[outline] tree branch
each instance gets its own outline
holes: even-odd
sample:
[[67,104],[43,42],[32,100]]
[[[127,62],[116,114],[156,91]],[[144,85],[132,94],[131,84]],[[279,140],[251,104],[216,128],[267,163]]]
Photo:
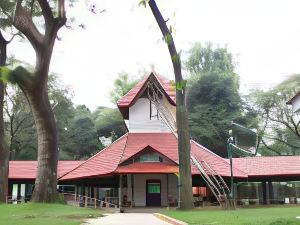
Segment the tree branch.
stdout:
[[42,10],[42,14],[44,18],[46,27],[46,29],[52,25],[53,23],[54,18],[52,12],[52,11],[47,0],[38,0],[38,2]]
[[26,8],[21,5],[22,1],[23,0],[17,0],[16,8],[14,17],[13,24],[16,28],[17,29],[25,35],[36,51],[39,51],[41,47],[43,40],[43,35],[39,32],[37,28],[33,22],[30,13]]
[[264,140],[262,138],[261,141],[267,149],[277,154],[278,155],[282,155],[280,153],[268,146]]

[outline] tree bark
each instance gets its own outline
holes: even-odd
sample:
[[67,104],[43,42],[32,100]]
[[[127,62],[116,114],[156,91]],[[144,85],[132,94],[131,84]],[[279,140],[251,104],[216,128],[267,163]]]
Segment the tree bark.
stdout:
[[[9,152],[7,146],[5,142],[4,129],[4,121],[3,117],[4,101],[4,93],[5,87],[4,83],[0,80],[0,204],[2,201],[2,203],[6,202],[6,199],[8,191],[8,183],[9,161]],[[7,52],[7,46],[8,42],[6,41],[2,35],[1,30],[0,32],[0,66],[5,66],[6,64]]]
[[[155,0],[150,0],[148,3],[160,29],[167,44],[172,62],[175,76],[176,88],[176,120],[177,124],[178,144],[179,161],[180,195],[181,196],[180,209],[190,209],[194,208],[192,190],[192,180],[190,160],[190,151],[191,151],[189,130],[188,123],[188,118],[185,101],[185,86],[181,71],[181,64],[180,57],[177,52],[173,38],[166,24],[166,23],[157,6]],[[178,89],[177,85],[182,87]]]
[[38,0],[41,11],[45,21],[45,34],[40,33],[33,21],[32,15],[26,6],[22,6],[22,0],[18,0],[16,6],[13,23],[16,28],[25,35],[34,49],[36,54],[36,65],[34,73],[25,75],[19,74],[16,81],[26,96],[30,104],[36,126],[38,137],[38,167],[34,190],[32,197],[32,201],[37,202],[53,202],[57,200],[57,193],[56,189],[57,181],[57,169],[58,151],[57,130],[54,117],[48,97],[47,85],[49,68],[53,49],[58,30],[65,24],[66,20],[64,0],[58,0],[58,16],[55,18],[48,0]]
[[54,117],[48,97],[47,88],[36,87],[36,88],[27,89],[23,88],[23,90],[27,97],[31,107],[34,119],[36,126],[38,138],[38,166],[37,175],[35,183],[35,186],[31,200],[34,202],[55,202],[57,199],[57,171],[58,151],[57,130],[55,121]]

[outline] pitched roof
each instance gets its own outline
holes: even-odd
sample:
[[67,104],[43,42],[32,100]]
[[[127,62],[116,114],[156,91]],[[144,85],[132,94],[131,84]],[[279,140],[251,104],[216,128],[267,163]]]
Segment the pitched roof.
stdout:
[[158,152],[170,159],[176,163],[178,163],[177,138],[171,133],[129,133],[128,136],[127,144],[120,162],[121,163],[138,153],[142,150],[149,146],[154,149]]
[[[37,168],[37,161],[10,161],[9,164],[9,179],[34,179],[36,178]],[[58,173],[58,177],[62,176],[72,169],[73,169],[77,166],[83,162],[84,161],[58,161],[58,167],[57,169]]]
[[[139,170],[149,174],[152,168],[152,173],[161,172],[165,169],[164,173],[178,171],[178,149],[176,137],[171,133],[128,133],[105,149],[100,152],[65,175],[59,180],[76,179],[91,177],[97,177],[107,175],[129,172],[132,173],[136,170],[138,174],[138,168]],[[224,159],[207,149],[192,140],[191,149],[192,153],[198,160],[207,162],[219,174],[223,176],[230,176],[230,170],[229,163]],[[150,147],[175,163],[172,165],[167,165],[163,163],[135,163],[131,165],[123,166],[119,166],[127,160],[135,156],[148,147]],[[247,177],[247,174],[234,167],[234,175],[237,177]],[[199,174],[198,170],[192,163],[192,174]]]
[[146,76],[134,87],[124,96],[119,100],[118,99],[117,105],[124,117],[128,116],[125,114],[124,109],[132,106],[136,101],[143,93],[146,88],[146,86],[147,82],[151,79],[155,79],[161,87],[163,91],[164,91],[167,98],[172,105],[176,105],[176,93],[175,88],[171,85],[170,81],[166,80],[156,73],[152,72]]
[[292,104],[295,99],[300,96],[300,91],[298,91],[290,100],[285,103],[290,105],[291,104]]
[[116,169],[115,173],[124,174],[136,173],[135,174],[141,173],[145,174],[150,173],[178,173],[179,171],[179,169],[177,165],[165,163],[157,162],[148,162],[146,163],[139,162],[131,164],[124,166],[120,166]]
[[128,134],[125,134],[109,146],[98,153],[72,170],[59,179],[62,180],[77,179],[89,177],[94,177],[111,173],[116,169],[119,163],[126,145],[127,139]]
[[233,158],[233,165],[238,168],[246,172],[249,177],[272,176],[300,176],[300,156],[271,156],[269,157],[255,157],[237,158]]
[[[231,176],[230,169],[230,165],[228,161],[221,157],[217,155],[203,146],[194,141],[191,141],[191,154],[196,158],[198,162],[204,161],[218,174],[224,177],[229,177]],[[247,178],[247,174],[243,171],[234,166],[233,167],[233,173],[235,177]],[[192,168],[192,174],[199,174],[199,171],[195,165],[191,162]],[[209,171],[205,171],[208,172],[209,174]]]

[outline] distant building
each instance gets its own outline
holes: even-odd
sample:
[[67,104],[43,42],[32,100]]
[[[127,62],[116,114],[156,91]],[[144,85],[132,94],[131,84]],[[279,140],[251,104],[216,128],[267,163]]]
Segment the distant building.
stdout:
[[299,112],[300,110],[300,91],[286,103],[289,105],[293,105],[292,106],[294,112]]

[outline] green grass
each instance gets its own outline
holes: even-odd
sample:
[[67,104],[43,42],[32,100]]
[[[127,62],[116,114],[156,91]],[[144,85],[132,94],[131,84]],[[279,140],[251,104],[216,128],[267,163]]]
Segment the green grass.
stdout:
[[99,217],[101,216],[101,211],[98,209],[93,209],[81,208],[67,205],[57,204],[43,204],[23,203],[25,204],[12,205],[8,205],[0,204],[0,225],[77,225],[81,224],[84,218]]
[[175,210],[163,211],[163,214],[186,222],[190,225],[300,225],[300,220],[296,219],[296,216],[300,216],[300,207],[274,207],[272,208],[262,208],[242,209],[238,209],[234,211],[228,211],[217,209],[197,209],[190,211],[183,211]]

